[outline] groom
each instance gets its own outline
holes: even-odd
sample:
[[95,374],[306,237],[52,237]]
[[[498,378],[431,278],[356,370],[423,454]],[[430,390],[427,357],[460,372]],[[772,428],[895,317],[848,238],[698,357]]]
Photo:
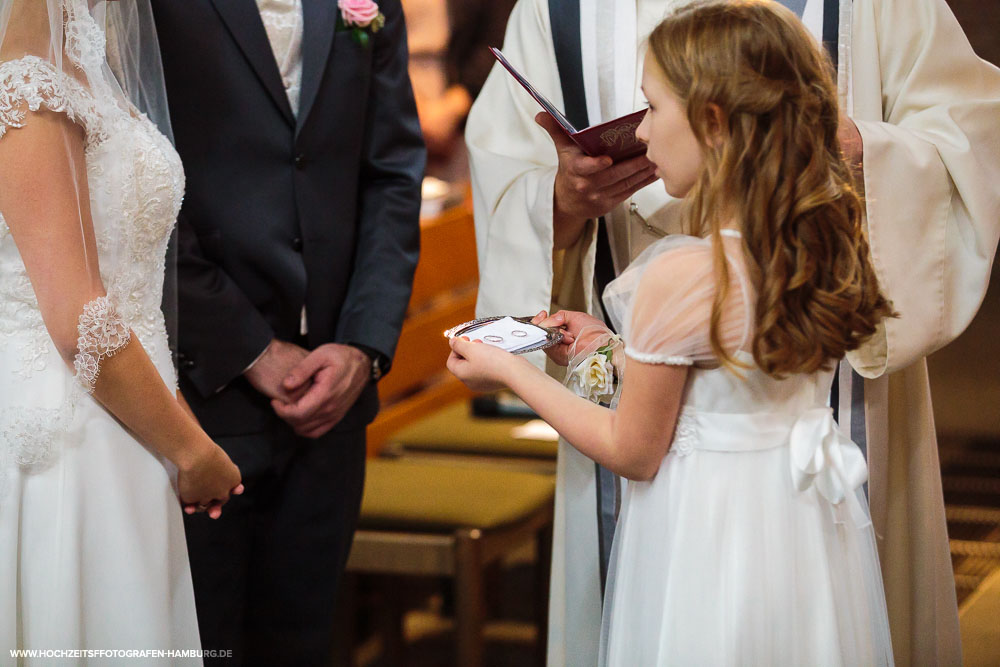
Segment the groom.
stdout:
[[187,532],[203,648],[233,650],[237,664],[323,664],[328,661],[336,587],[348,553],[363,490],[366,427],[378,410],[375,382],[388,370],[405,313],[418,254],[420,186],[425,156],[408,75],[406,36],[399,0],[337,2],[326,0],[153,0],[177,149],[183,159],[187,177],[186,199],[179,219],[179,386],[204,427],[240,466],[247,491],[214,522],[202,513],[187,517]]

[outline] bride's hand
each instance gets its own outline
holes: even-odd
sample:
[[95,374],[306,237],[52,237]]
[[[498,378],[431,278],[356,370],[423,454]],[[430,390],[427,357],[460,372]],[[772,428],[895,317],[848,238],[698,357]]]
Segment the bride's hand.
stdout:
[[518,362],[518,358],[503,349],[485,344],[478,340],[471,341],[465,336],[452,338],[450,342],[451,352],[447,364],[448,369],[473,391],[486,392],[504,388],[506,384],[503,378],[512,365]]
[[212,519],[218,519],[222,511],[222,506],[228,501],[230,494],[239,495],[243,493],[240,471],[225,452],[216,443],[210,443],[188,464],[178,469],[178,487],[180,499],[186,514],[192,514],[198,511],[206,511]]

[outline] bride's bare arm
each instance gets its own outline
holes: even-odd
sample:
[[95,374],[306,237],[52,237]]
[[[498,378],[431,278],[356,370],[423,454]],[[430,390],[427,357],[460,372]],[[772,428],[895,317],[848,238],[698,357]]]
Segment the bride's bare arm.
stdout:
[[494,382],[509,387],[577,449],[612,472],[633,480],[648,480],[654,477],[670,447],[689,367],[638,363],[630,358],[617,411],[613,411],[574,395],[557,381],[536,368],[530,362],[488,345],[453,339],[451,343],[453,352],[448,365],[453,373],[472,387],[489,388]]
[[[62,114],[44,111],[30,114],[21,129],[9,129],[0,141],[0,207],[24,264],[47,329],[63,360],[72,367],[78,352],[78,323],[86,307],[107,294],[101,279],[88,189],[83,130]],[[101,359],[93,391],[96,398],[141,440],[178,466],[182,473],[181,495],[184,502],[201,503],[227,499],[230,490],[239,484],[239,471],[185,410],[165,383],[135,336],[112,356]]]

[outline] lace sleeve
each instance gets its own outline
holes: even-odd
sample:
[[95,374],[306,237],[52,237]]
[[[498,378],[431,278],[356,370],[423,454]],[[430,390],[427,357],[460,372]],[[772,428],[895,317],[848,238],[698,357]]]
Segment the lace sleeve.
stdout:
[[111,357],[127,346],[131,339],[131,331],[106,295],[96,299],[85,305],[78,324],[78,350],[74,359],[74,366],[77,381],[83,389],[89,393],[93,393],[100,371],[102,362]]
[[[638,362],[673,365],[691,365],[715,360],[709,337],[711,314],[716,291],[711,241],[690,237],[671,238],[647,255],[643,255],[617,280],[610,285],[604,298],[624,337],[626,355]],[[734,353],[746,344],[749,335],[750,319],[743,266],[736,241],[726,246],[730,283],[719,327],[720,341],[727,352]]]
[[0,139],[10,129],[24,127],[28,113],[44,109],[65,114],[74,122],[81,125],[87,133],[89,142],[106,135],[102,128],[93,98],[85,93],[83,87],[58,71],[50,62],[35,56],[27,56],[0,64]]

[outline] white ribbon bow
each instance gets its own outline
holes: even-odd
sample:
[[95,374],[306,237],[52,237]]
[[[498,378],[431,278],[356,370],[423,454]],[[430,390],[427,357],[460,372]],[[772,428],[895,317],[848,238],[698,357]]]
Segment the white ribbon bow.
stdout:
[[793,482],[798,491],[802,492],[814,485],[818,491],[833,507],[836,520],[836,508],[845,501],[853,523],[858,528],[863,528],[871,523],[870,518],[861,505],[856,492],[867,481],[868,469],[864,455],[856,443],[841,434],[833,418],[832,408],[812,408],[802,414],[793,426],[790,437],[790,453],[791,471]]

